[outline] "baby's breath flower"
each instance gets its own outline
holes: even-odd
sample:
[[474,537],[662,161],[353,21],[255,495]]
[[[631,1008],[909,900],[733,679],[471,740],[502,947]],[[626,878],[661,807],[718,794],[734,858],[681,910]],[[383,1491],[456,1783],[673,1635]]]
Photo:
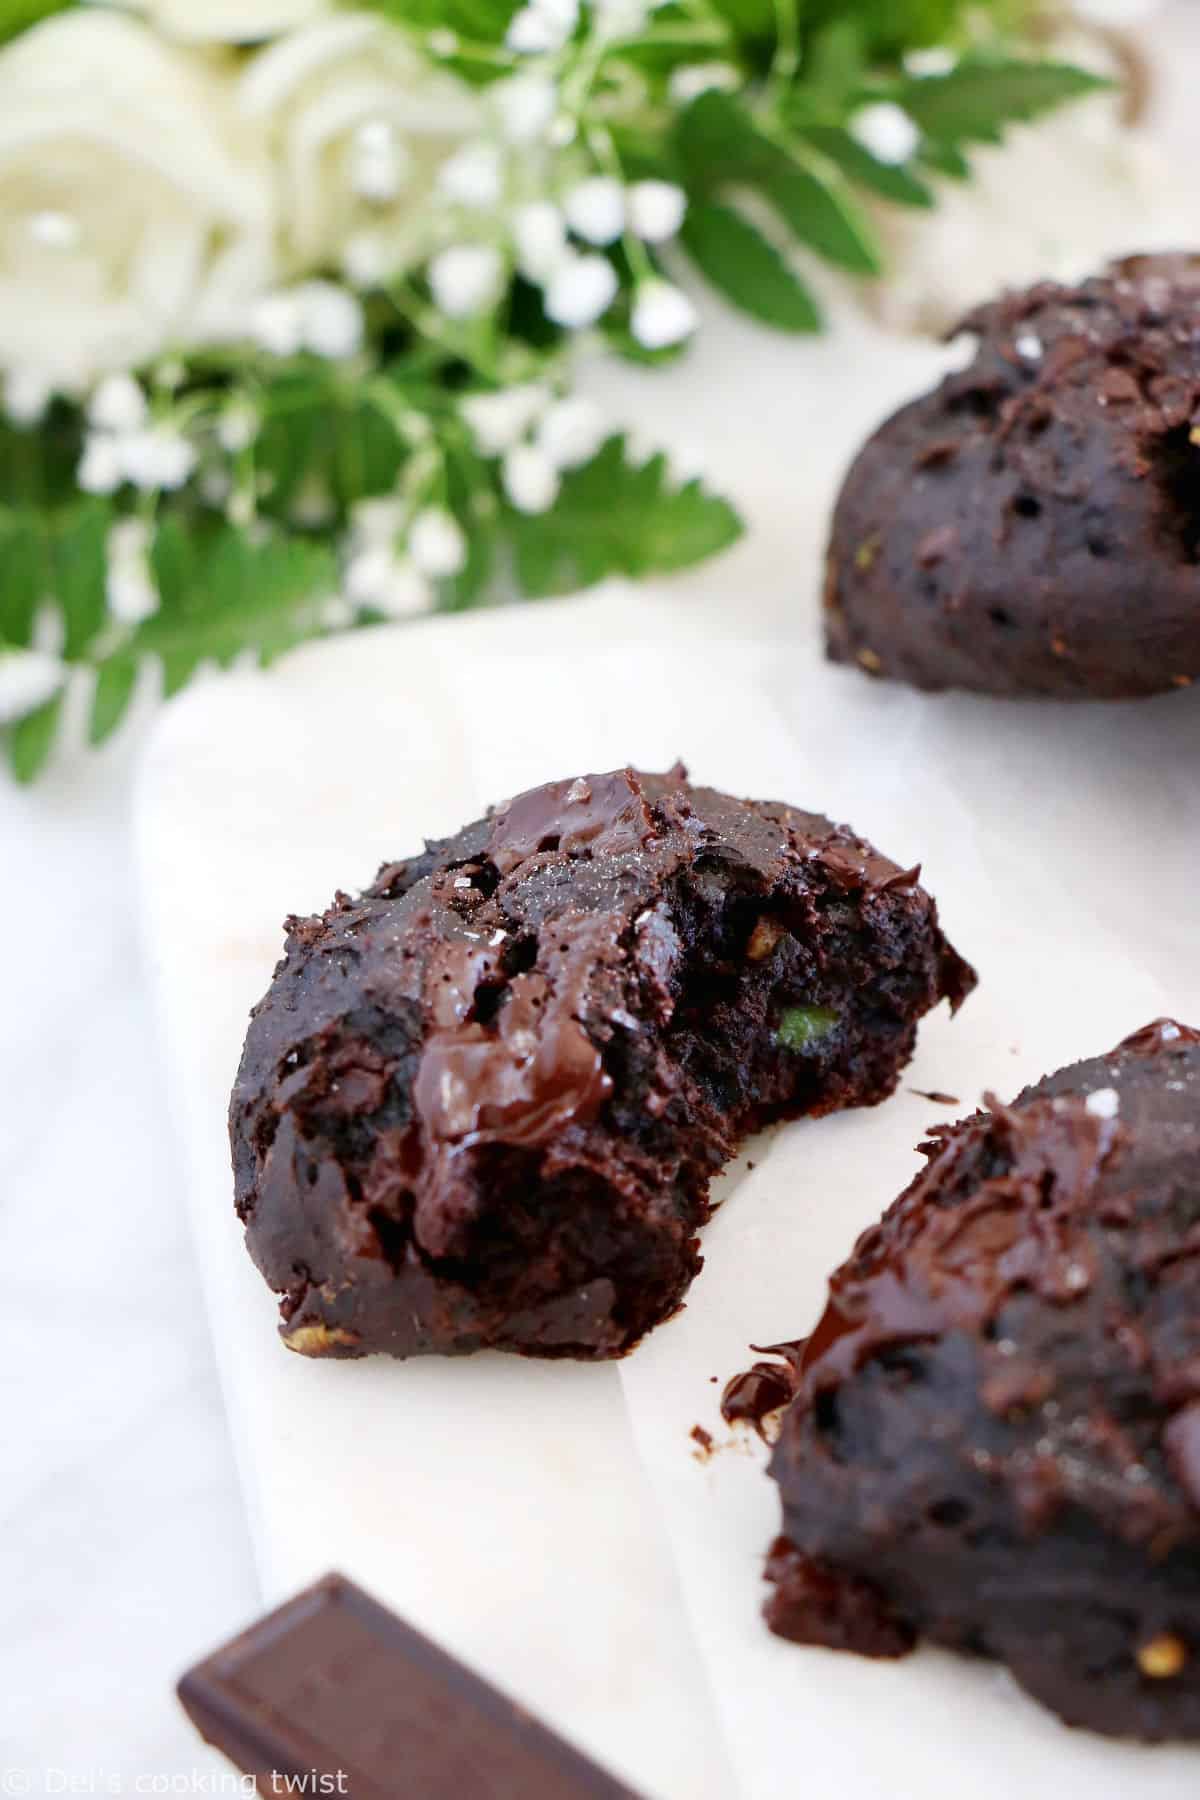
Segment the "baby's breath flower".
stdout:
[[861,108],[849,120],[849,128],[855,139],[879,161],[891,165],[903,164],[914,154],[920,142],[920,133],[913,119],[899,106],[891,102],[877,102]]
[[346,595],[357,605],[377,605],[392,579],[398,564],[391,544],[373,543],[362,549],[352,556],[345,570],[344,583]]
[[557,470],[573,468],[591,460],[605,439],[607,428],[603,413],[596,403],[582,396],[572,396],[555,401],[547,410],[538,423],[534,444]]
[[454,517],[446,509],[430,507],[421,511],[414,520],[408,534],[407,547],[413,563],[420,573],[435,579],[453,577],[461,572],[467,560],[467,544],[462,531]]
[[7,725],[23,718],[52,698],[62,685],[66,674],[65,666],[56,657],[34,650],[0,651],[0,725]]
[[363,199],[382,205],[394,200],[404,186],[413,160],[390,119],[365,119],[356,129],[351,140],[350,184],[354,192]]
[[541,450],[529,444],[518,444],[506,454],[502,469],[502,478],[506,494],[514,507],[527,514],[536,515],[548,511],[557,499],[560,487],[559,475],[553,464]]
[[550,391],[541,383],[526,383],[495,392],[469,395],[460,402],[460,409],[481,455],[491,457],[502,455],[522,438],[550,403]]
[[227,403],[216,424],[216,435],[221,448],[231,455],[236,455],[247,449],[254,440],[261,422],[258,411],[249,400],[242,395]]
[[361,231],[352,234],[342,246],[340,259],[343,272],[356,287],[367,289],[380,286],[390,273],[394,259],[380,234],[372,231]]
[[78,246],[82,234],[78,220],[68,213],[55,209],[42,209],[27,215],[26,230],[30,238],[43,249],[70,251]]
[[486,209],[496,205],[502,193],[503,169],[501,154],[495,145],[484,141],[464,146],[441,166],[436,183],[439,192],[448,199],[470,207]]
[[438,254],[429,265],[429,282],[435,304],[449,319],[465,318],[485,310],[496,301],[503,282],[504,268],[500,252],[489,246],[463,243],[451,246]]
[[669,79],[668,88],[670,99],[678,105],[686,105],[708,92],[735,93],[743,84],[743,75],[735,65],[719,61],[680,66],[673,71]]
[[364,333],[364,319],[361,303],[346,289],[328,281],[309,281],[296,290],[301,310],[302,346],[315,354],[334,360],[342,360],[356,354],[361,347]]
[[163,424],[139,431],[117,440],[121,462],[126,478],[140,489],[174,491],[185,485],[197,461],[195,449],[181,433],[169,425]]
[[532,0],[519,9],[510,23],[506,37],[507,47],[521,54],[538,54],[560,50],[574,33],[579,17],[578,0]]
[[955,68],[957,59],[954,53],[945,47],[933,47],[910,51],[903,56],[903,66],[908,74],[920,78],[945,75]]
[[129,374],[112,374],[105,377],[95,388],[87,409],[89,423],[97,430],[119,434],[126,434],[140,429],[145,422],[148,409],[146,396],[139,382]]
[[250,315],[250,334],[257,345],[271,355],[286,357],[298,354],[303,344],[303,319],[301,305],[293,292],[276,292],[262,296],[255,304]]
[[667,281],[652,280],[641,284],[637,292],[631,318],[631,330],[635,340],[645,348],[653,350],[670,347],[683,341],[694,331],[698,322],[695,309],[687,294]]
[[608,259],[599,254],[581,255],[571,253],[556,269],[545,289],[545,310],[550,319],[567,329],[582,329],[594,323],[605,312],[616,296],[618,285],[617,274]]
[[48,409],[52,396],[52,390],[48,381],[37,370],[21,368],[9,370],[4,379],[3,392],[3,411],[13,423],[28,427],[38,424]]
[[108,535],[106,593],[109,612],[116,621],[127,626],[136,626],[152,616],[159,610],[160,600],[149,563],[150,533],[145,523],[138,519],[126,519],[113,526]]
[[635,38],[645,29],[656,0],[592,0],[592,8],[597,36],[602,43],[610,43]]
[[674,183],[655,179],[647,179],[632,184],[627,193],[627,208],[630,227],[636,236],[647,242],[656,243],[671,239],[679,230],[685,214],[687,202],[684,190]]
[[559,96],[557,85],[547,76],[529,71],[498,82],[488,92],[488,100],[494,107],[501,132],[507,141],[516,145],[532,143],[544,133],[558,110]]
[[625,220],[625,196],[622,184],[613,177],[598,175],[584,179],[569,190],[564,199],[563,208],[569,226],[576,235],[593,244],[603,246],[613,243],[622,233]]
[[351,508],[351,525],[354,541],[362,547],[383,546],[391,548],[403,527],[406,514],[406,504],[396,496],[378,496],[357,501]]
[[566,222],[559,208],[549,201],[534,201],[517,207],[511,215],[511,226],[518,267],[527,280],[543,285],[561,264],[568,254]]
[[92,433],[85,439],[83,453],[76,470],[76,483],[83,492],[100,495],[113,493],[126,479],[120,441],[109,433]]

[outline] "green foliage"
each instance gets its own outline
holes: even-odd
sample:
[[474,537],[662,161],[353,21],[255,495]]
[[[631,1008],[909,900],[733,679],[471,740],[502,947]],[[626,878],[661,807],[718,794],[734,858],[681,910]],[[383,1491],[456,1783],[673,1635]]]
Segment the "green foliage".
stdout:
[[999,144],[1007,125],[1032,120],[1066,102],[1107,88],[1107,81],[1072,65],[978,53],[965,57],[946,74],[907,78],[894,84],[889,94],[910,115],[930,142],[957,147],[974,143]]
[[16,779],[23,784],[31,782],[41,772],[51,753],[58,730],[63,706],[63,696],[59,694],[9,728],[6,734],[10,766]]
[[48,16],[63,10],[71,4],[73,0],[0,0],[0,43],[15,36]]
[[635,577],[685,568],[727,548],[741,533],[740,521],[730,505],[693,480],[675,488],[669,483],[665,459],[659,454],[639,466],[630,459],[625,438],[614,435],[590,463],[566,476],[559,500],[549,512],[534,516],[509,513],[520,586],[532,597],[547,597],[590,585],[611,575]]
[[731,207],[718,202],[697,201],[690,206],[682,234],[684,244],[705,277],[740,308],[765,323],[790,332],[813,332],[820,329],[821,317],[815,301],[799,277],[757,228]]
[[[514,275],[495,307],[464,318],[437,313],[438,283],[420,266],[365,296],[362,351],[331,361],[309,353],[276,357],[247,345],[179,350],[182,375],[142,370],[137,377],[155,429],[181,437],[189,479],[158,493],[143,462],[106,464],[80,404],[57,399],[36,429],[0,421],[0,655],[57,641],[66,670],[89,676],[88,740],[100,745],[119,728],[148,665],[171,695],[204,664],[227,665],[245,654],[267,662],[307,638],[407,608],[416,571],[408,534],[424,512],[454,552],[428,558],[437,576],[415,596],[443,610],[465,610],[513,587],[532,598],[571,591],[613,574],[637,578],[688,566],[727,547],[742,529],[733,507],[695,482],[672,483],[661,455],[636,464],[619,435],[563,477],[555,505],[531,516],[509,503],[501,454],[483,454],[460,407],[461,398],[537,382],[547,394],[570,394],[572,333],[551,320],[540,284]],[[815,332],[822,316],[800,269],[805,255],[866,279],[884,271],[871,205],[933,206],[932,175],[967,177],[969,148],[998,141],[1006,128],[1104,85],[1081,70],[1017,54],[1005,37],[1032,0],[666,0],[647,15],[641,37],[607,37],[585,2],[571,38],[550,56],[511,57],[505,35],[521,0],[363,0],[410,32],[417,48],[480,83],[529,67],[556,83],[564,146],[503,144],[509,192],[555,201],[586,172],[679,182],[689,200],[680,241],[703,278],[747,314],[781,331]],[[638,287],[658,271],[658,244],[629,234],[608,249],[618,291],[596,323],[612,349],[654,364],[682,355],[684,340],[648,347],[635,340]],[[63,693],[0,732],[16,777],[31,780],[49,756],[65,710]],[[854,135],[860,109],[883,100],[903,108],[921,135],[906,162],[884,162]],[[483,221],[437,195],[434,241],[502,244],[508,268],[516,259],[505,212]],[[387,499],[380,589],[352,565],[375,551],[360,503]],[[2,42],[71,0],[0,0]],[[737,89],[691,98],[675,77],[714,62]],[[803,1007],[786,1016],[780,1037],[803,1049],[827,1015]],[[936,44],[959,58],[945,73],[915,75],[905,53]],[[76,476],[85,447],[101,453],[90,485],[121,484],[105,496],[81,493]],[[251,421],[240,438],[229,430],[231,406]],[[134,562],[113,575],[119,540]]]

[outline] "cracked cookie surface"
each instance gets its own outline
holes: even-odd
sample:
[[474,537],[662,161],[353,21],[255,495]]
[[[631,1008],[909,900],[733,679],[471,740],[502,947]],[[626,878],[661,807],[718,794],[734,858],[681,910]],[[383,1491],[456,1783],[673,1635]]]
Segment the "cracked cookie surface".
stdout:
[[618,1356],[677,1308],[700,1265],[697,1232],[709,1215],[708,1183],[748,1133],[774,1120],[881,1101],[912,1053],[918,1019],[944,996],[957,1006],[975,977],[944,939],[917,870],[902,870],[845,828],[788,806],[739,801],[689,783],[679,768],[663,776],[624,771],[553,783],[525,794],[409,861],[386,866],[361,898],[340,897],[323,917],[289,920],[286,954],[252,1019],[229,1113],[238,1205],[253,1259],[282,1300],[284,1340],[312,1355],[460,1353],[491,1346],[535,1356]]

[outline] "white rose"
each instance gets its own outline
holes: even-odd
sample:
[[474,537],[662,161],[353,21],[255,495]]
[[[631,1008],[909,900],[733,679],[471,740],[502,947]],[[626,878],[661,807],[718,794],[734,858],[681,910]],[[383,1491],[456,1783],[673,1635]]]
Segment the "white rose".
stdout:
[[243,44],[260,42],[307,23],[320,14],[330,10],[329,0],[140,0],[137,8],[157,29],[180,40],[225,42]]
[[320,20],[255,53],[240,79],[239,102],[243,117],[266,132],[278,166],[285,251],[296,270],[337,263],[358,279],[372,269],[382,276],[423,257],[432,248],[437,210],[428,204],[441,164],[480,126],[480,107],[471,89],[453,77],[429,67],[402,33],[374,14],[349,13]]
[[14,40],[0,55],[0,367],[33,372],[68,391],[86,387],[103,371],[142,364],[172,342],[193,342],[238,333],[250,298],[272,277],[273,206],[266,161],[241,135],[229,108],[230,85],[210,62],[165,44],[145,27],[117,13],[82,10],[62,13]]

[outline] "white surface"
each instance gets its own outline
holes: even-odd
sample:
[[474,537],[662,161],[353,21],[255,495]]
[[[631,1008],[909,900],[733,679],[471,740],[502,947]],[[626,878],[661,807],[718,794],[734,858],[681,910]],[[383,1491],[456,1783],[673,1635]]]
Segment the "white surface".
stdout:
[[[5,1424],[0,1579],[8,1626],[0,1644],[0,1765],[26,1770],[36,1794],[54,1769],[81,1781],[188,1780],[210,1765],[172,1703],[168,1683],[181,1665],[254,1614],[260,1600],[205,1321],[198,1315],[196,1260],[180,1209],[180,1163],[165,1110],[155,1030],[134,925],[138,902],[128,827],[129,774],[138,729],[113,750],[57,769],[29,796],[0,783],[0,917],[7,949],[0,1023],[0,1237],[7,1298],[0,1319]],[[1154,841],[1161,873],[1143,868],[1134,895],[1167,973],[1175,947],[1195,955],[1186,921],[1164,938],[1159,892],[1195,891],[1195,868],[1177,798],[1191,803],[1200,733],[1196,706],[1176,711],[1157,738],[1113,708],[1106,729],[1083,729],[1076,713],[1028,712],[977,708],[967,701],[940,703],[953,751],[980,784],[1007,770],[1049,806],[1056,862],[1084,905],[1105,908],[1110,876],[1139,875],[1134,848],[1118,835],[1115,855],[1073,799],[1081,781],[1138,767],[1145,803],[1133,823]],[[620,372],[604,383],[616,411],[628,403],[653,440],[655,409],[681,394],[680,449],[707,456],[718,479],[737,469],[740,446],[786,401],[797,440],[821,428],[823,418],[788,372],[791,345],[751,332],[736,353],[711,336],[677,379]],[[787,458],[774,471],[767,502],[751,505],[757,538],[686,585],[715,627],[766,620],[796,634]],[[1146,36],[1166,45],[1160,127],[1192,161],[1196,144],[1195,74],[1200,25],[1196,0],[1180,0]],[[709,1284],[748,1244],[730,1211],[709,1229]],[[896,1130],[918,1103],[902,1096],[877,1120]],[[771,1497],[746,1458],[742,1484],[758,1506]],[[877,410],[916,384],[901,371]],[[738,1200],[747,1221],[761,1191],[750,1184]],[[739,1588],[743,1605],[757,1605],[752,1568]],[[648,1359],[671,1341],[663,1334],[641,1352]],[[1064,773],[1043,797],[1046,766]]]

